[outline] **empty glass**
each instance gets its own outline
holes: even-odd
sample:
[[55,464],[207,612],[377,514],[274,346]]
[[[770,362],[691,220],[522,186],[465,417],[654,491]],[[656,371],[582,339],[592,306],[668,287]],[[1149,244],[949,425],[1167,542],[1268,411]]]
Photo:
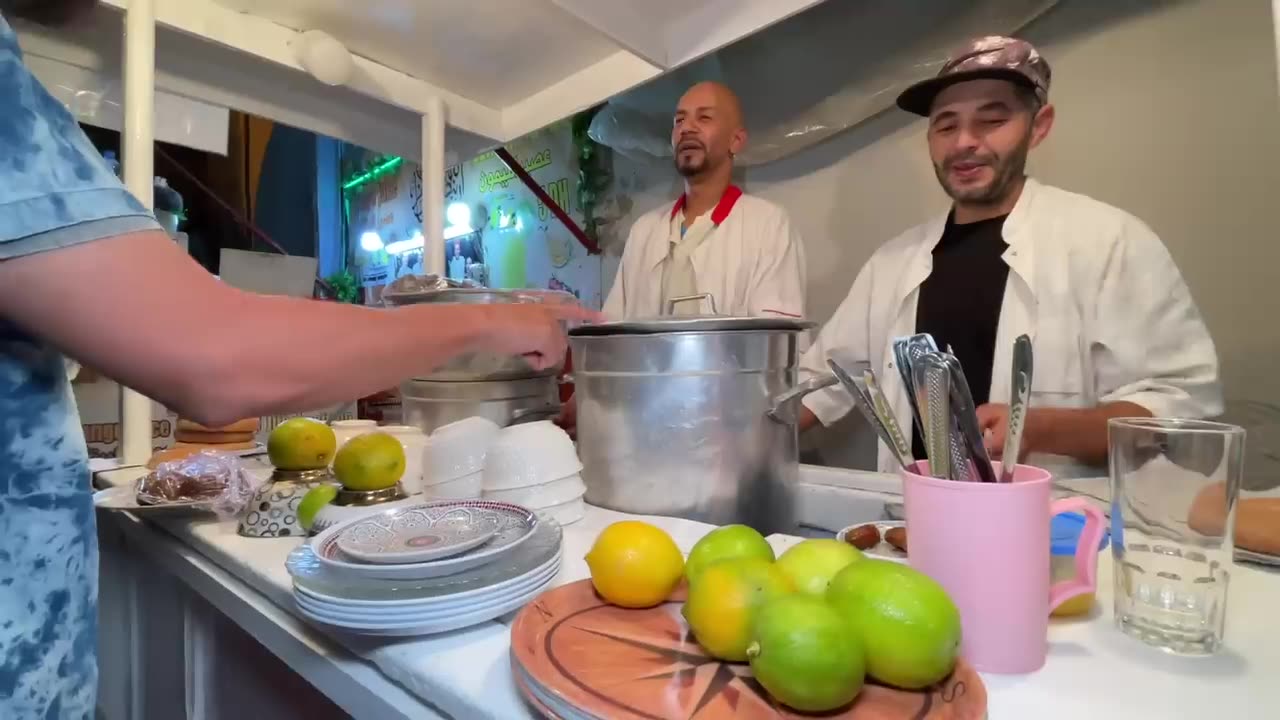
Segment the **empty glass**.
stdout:
[[1229,570],[1231,566],[1234,511],[1243,471],[1245,430],[1236,426],[1204,421],[1140,418],[1109,421],[1110,473],[1112,496],[1111,531],[1114,566],[1115,620],[1122,632],[1172,653],[1200,655],[1215,653],[1221,647],[1225,623]]

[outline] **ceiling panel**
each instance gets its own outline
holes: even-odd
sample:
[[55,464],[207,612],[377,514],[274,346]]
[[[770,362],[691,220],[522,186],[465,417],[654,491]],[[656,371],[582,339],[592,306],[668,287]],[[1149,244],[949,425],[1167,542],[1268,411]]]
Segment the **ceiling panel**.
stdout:
[[222,6],[264,17],[296,30],[321,29],[342,41],[352,52],[497,109],[531,95],[574,72],[590,66],[617,51],[618,46],[575,17],[545,0],[367,0],[358,6],[347,0],[221,0]]

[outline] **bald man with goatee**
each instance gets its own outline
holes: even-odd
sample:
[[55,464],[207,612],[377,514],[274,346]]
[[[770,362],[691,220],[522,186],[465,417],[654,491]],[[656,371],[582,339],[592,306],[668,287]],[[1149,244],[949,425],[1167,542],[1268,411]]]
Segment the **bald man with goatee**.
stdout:
[[804,316],[805,263],[801,240],[783,208],[743,192],[732,183],[734,160],[748,142],[739,101],[732,91],[721,84],[708,82],[693,86],[681,98],[674,114],[671,139],[675,167],[684,180],[684,194],[639,218],[631,229],[614,283],[602,310],[611,320],[711,313],[711,304],[705,300],[671,303],[674,299],[704,294],[712,297],[717,313],[744,316]]

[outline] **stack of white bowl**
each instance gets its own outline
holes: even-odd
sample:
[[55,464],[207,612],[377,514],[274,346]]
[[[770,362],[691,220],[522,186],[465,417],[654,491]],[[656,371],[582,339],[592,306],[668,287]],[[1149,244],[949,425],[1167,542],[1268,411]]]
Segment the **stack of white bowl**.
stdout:
[[335,435],[336,443],[336,449],[340,449],[344,444],[353,438],[361,435],[378,431],[377,421],[365,419],[347,419],[345,420],[335,420],[329,423]]
[[548,420],[515,425],[502,429],[487,451],[482,477],[483,498],[491,500],[515,504],[551,516],[562,526],[581,520],[585,510],[583,498],[585,487],[580,475],[583,466],[578,457],[573,441],[564,430]]
[[499,425],[485,418],[474,416],[438,428],[424,441],[422,453],[422,493],[428,499],[464,499],[481,497],[482,477],[488,451],[500,433]]
[[421,428],[415,426],[399,425],[387,425],[376,428],[377,431],[389,434],[396,438],[404,448],[406,461],[404,473],[400,482],[406,494],[413,495],[421,493],[423,488],[424,474],[423,460],[425,447],[428,437]]

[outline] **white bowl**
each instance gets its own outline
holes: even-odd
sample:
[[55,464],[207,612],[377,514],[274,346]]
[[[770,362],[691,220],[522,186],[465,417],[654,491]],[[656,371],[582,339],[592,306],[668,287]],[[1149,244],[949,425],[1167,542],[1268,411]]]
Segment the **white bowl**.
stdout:
[[339,449],[352,438],[378,430],[376,421],[351,419],[352,420],[336,420],[331,422],[330,426],[336,436],[336,448]]
[[473,499],[480,498],[482,493],[482,472],[477,472],[446,482],[427,486],[422,489],[423,497],[427,499]]
[[485,465],[487,452],[501,431],[495,422],[479,417],[472,417],[440,427],[423,442],[421,455],[423,488],[455,480],[481,471]]
[[400,482],[407,494],[414,495],[421,492],[423,481],[423,454],[428,437],[419,427],[400,425],[378,426],[377,431],[384,432],[393,436],[399,441],[404,449],[406,461],[405,470]]
[[511,503],[535,510],[559,505],[580,497],[585,493],[585,485],[578,474],[569,477],[536,486],[504,490],[483,490],[483,497],[488,500]]
[[541,517],[550,517],[563,527],[583,519],[585,512],[585,502],[581,496],[565,503],[540,509],[535,512]]
[[490,447],[485,461],[483,487],[485,491],[501,491],[540,485],[579,474],[583,467],[572,440],[564,430],[550,421],[537,421],[504,428]]

